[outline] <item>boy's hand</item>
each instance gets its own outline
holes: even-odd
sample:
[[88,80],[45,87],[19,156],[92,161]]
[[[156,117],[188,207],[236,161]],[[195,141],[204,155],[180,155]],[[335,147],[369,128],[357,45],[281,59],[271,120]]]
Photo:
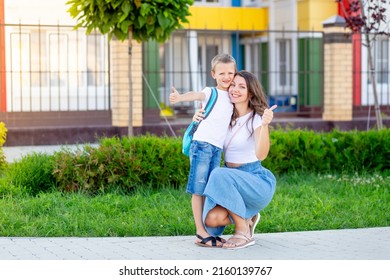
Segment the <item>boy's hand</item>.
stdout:
[[203,121],[204,115],[205,110],[201,108],[202,109],[198,109],[195,113],[192,120],[196,122],[200,122],[202,119]]
[[178,92],[173,86],[171,89],[171,93],[169,97],[169,100],[171,104],[173,104],[177,103],[181,101],[181,96]]

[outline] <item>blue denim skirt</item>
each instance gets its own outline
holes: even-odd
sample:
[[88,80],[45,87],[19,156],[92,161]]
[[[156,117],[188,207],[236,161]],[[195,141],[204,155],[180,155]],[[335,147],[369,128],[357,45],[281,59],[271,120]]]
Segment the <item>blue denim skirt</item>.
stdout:
[[[218,205],[219,205],[245,219],[251,218],[258,213],[268,205],[272,199],[276,188],[276,179],[272,172],[262,166],[260,161],[245,164],[236,168],[222,167],[215,168],[211,173],[204,192],[205,200],[203,211],[203,223],[207,216],[208,212]],[[225,226],[215,227],[210,227],[204,226],[210,235],[217,236],[222,234],[224,230]]]

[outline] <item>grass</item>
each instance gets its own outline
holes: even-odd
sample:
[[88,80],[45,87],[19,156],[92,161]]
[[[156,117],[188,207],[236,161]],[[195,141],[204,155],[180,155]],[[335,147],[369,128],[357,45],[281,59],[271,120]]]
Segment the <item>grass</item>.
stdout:
[[321,176],[310,174],[296,174],[284,177],[279,180],[279,185],[278,192],[270,206],[264,210],[264,215],[267,219],[267,231],[291,231],[314,230],[390,226],[390,180],[388,174],[384,176],[377,174],[351,175],[331,176],[333,175]]
[[[26,195],[22,190],[7,186],[0,182],[0,236],[30,236],[34,237],[53,236],[103,237],[110,236],[152,236],[193,235],[195,230],[191,209],[190,196],[185,193],[185,185],[178,189],[167,188],[156,190],[149,188],[139,188],[130,194],[115,192],[94,196],[78,193],[63,193],[54,191],[39,194],[35,196]],[[323,175],[300,173],[286,174],[278,178],[276,194],[270,205],[262,211],[262,219],[255,232],[278,232],[390,226],[390,172],[383,173],[361,174]],[[226,234],[232,233],[233,226],[228,226]]]
[[100,195],[92,197],[84,194],[63,194],[58,192],[42,193],[36,197],[7,197],[0,200],[0,236],[108,236],[181,235],[186,233],[190,223],[191,209],[188,198],[182,191],[166,189],[161,191],[139,190],[131,195],[111,194]]

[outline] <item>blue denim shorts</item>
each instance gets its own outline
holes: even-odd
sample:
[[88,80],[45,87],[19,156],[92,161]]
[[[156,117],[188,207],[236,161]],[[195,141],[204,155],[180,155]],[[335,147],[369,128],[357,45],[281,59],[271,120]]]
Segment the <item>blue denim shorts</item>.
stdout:
[[222,149],[215,146],[206,142],[193,140],[191,144],[189,157],[190,161],[190,171],[188,179],[187,189],[187,193],[199,195],[203,195],[204,190],[210,174],[213,169],[220,166],[221,157]]

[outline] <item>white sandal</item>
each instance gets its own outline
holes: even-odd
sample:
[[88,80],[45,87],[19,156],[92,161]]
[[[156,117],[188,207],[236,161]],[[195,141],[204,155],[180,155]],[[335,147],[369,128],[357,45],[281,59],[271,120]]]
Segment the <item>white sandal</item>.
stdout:
[[249,223],[249,227],[251,234],[251,238],[253,238],[254,237],[255,229],[260,220],[261,216],[260,213],[257,213],[256,215],[252,217]]
[[[255,243],[254,239],[251,237],[249,237],[241,232],[235,232],[233,236],[228,239],[222,246],[222,248],[227,249],[238,249],[245,248],[249,246],[254,245]],[[243,240],[245,242],[234,241],[232,240],[235,239]],[[230,244],[234,246],[229,247]]]

